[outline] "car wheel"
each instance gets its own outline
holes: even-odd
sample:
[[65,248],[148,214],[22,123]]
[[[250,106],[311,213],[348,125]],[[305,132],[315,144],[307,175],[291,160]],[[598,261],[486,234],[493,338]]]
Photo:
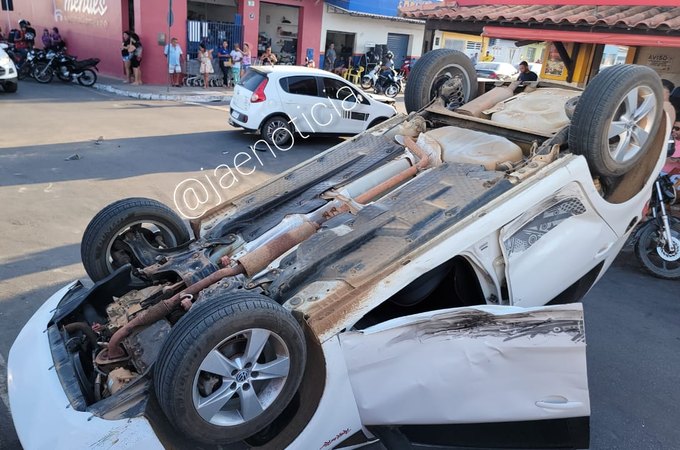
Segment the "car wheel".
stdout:
[[8,82],[3,84],[3,88],[6,92],[11,93],[17,92],[18,87],[18,83],[10,82]]
[[98,281],[106,277],[125,264],[130,263],[139,266],[128,247],[124,242],[124,237],[127,232],[133,230],[139,230],[151,245],[158,248],[172,248],[189,241],[190,237],[188,230],[181,218],[173,211],[163,204],[155,200],[144,198],[126,198],[113,203],[102,209],[91,221],[85,230],[81,244],[81,258],[86,271],[93,281]]
[[282,116],[273,116],[265,121],[261,128],[261,137],[268,143],[278,147],[287,146],[290,142],[292,138],[292,130],[288,120]]
[[654,137],[659,128],[663,111],[663,95],[660,79],[654,70],[643,66],[629,65],[617,65],[604,70],[595,77],[584,91],[574,109],[573,116],[569,130],[569,148],[573,153],[585,156],[594,175],[617,177],[624,174],[637,164],[653,144]]
[[39,83],[46,84],[51,82],[53,78],[53,71],[47,63],[39,63],[34,66],[33,71],[33,76]]
[[405,91],[405,104],[407,112],[418,111],[430,104],[438,96],[443,96],[447,108],[452,109],[456,108],[476,97],[477,93],[477,76],[473,65],[469,58],[463,53],[455,50],[447,49],[438,49],[427,53],[417,61],[413,68],[411,77],[420,82],[407,84]]
[[222,293],[198,303],[174,327],[162,348],[154,369],[155,391],[161,407],[172,424],[189,437],[210,444],[227,444],[245,439],[263,430],[281,414],[293,397],[302,379],[306,362],[306,350],[303,331],[290,312],[269,298],[253,293]]
[[97,76],[95,72],[91,69],[84,69],[83,71],[77,79],[79,84],[83,86],[90,87],[95,84],[97,80]]
[[655,220],[650,220],[644,227],[635,245],[635,253],[638,260],[648,273],[658,278],[667,279],[680,279],[680,221],[674,219],[671,223],[671,234],[674,245],[674,249],[670,250],[668,245],[664,245],[661,239],[663,231]]

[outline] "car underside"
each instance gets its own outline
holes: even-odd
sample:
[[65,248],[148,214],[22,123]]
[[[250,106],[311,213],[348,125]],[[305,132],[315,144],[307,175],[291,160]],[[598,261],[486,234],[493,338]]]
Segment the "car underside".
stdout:
[[[259,187],[213,209],[190,223],[194,239],[165,206],[147,199],[126,199],[108,206],[91,221],[83,240],[83,262],[95,284],[91,289],[75,283],[59,303],[47,328],[54,365],[72,408],[108,420],[146,415],[158,436],[213,445],[244,442],[251,446],[290,444],[314,414],[323,391],[328,368],[322,346],[337,334],[362,331],[394,319],[441,310],[481,307],[534,307],[578,301],[604,272],[639,219],[651,175],[660,162],[666,131],[657,82],[620,88],[637,94],[633,105],[617,99],[612,109],[644,114],[637,122],[646,137],[638,153],[617,166],[599,160],[579,138],[605,133],[609,154],[643,134],[611,141],[609,116],[604,130],[588,128],[586,119],[610,92],[582,91],[547,85],[500,85],[476,98],[461,92],[461,75],[455,69],[437,68],[432,86],[437,92],[419,112],[394,118],[336,146]],[[481,326],[477,320],[460,328]]]

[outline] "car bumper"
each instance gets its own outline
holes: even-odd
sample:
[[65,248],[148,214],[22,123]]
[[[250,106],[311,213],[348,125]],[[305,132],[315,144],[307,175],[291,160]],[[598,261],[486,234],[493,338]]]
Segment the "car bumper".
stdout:
[[258,128],[259,124],[253,126],[253,124],[248,122],[252,122],[251,116],[248,115],[233,107],[230,107],[229,124],[233,126],[240,127],[250,131],[254,131]]
[[46,329],[54,310],[73,284],[70,284],[56,293],[38,310],[24,327],[11,348],[8,361],[8,391],[11,411],[16,431],[25,450],[48,448],[52,450],[82,448],[129,448],[164,449],[154,433],[149,422],[143,417],[119,420],[107,420],[96,417],[89,411],[75,411],[71,406],[55,369]]

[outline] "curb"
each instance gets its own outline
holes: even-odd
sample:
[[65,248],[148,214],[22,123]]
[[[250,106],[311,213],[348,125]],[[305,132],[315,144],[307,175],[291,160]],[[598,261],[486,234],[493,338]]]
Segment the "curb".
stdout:
[[220,102],[230,102],[232,96],[224,94],[224,95],[217,94],[211,95],[194,95],[172,94],[141,93],[118,88],[111,85],[96,83],[93,87],[98,90],[107,92],[122,96],[144,100],[159,100],[185,102],[203,103]]

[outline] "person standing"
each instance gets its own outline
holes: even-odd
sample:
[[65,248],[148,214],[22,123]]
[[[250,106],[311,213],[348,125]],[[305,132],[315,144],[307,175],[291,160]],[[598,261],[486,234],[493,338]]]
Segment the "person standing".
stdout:
[[538,80],[538,75],[534,72],[530,70],[527,61],[521,61],[519,64],[519,71],[520,73],[518,77],[518,81],[523,82],[533,82]]
[[232,61],[232,70],[234,83],[235,85],[240,83],[240,76],[241,66],[243,58],[243,53],[241,52],[239,44],[234,44],[234,50],[232,50],[230,54]]
[[232,64],[230,52],[228,48],[228,41],[224,40],[221,46],[218,50],[217,54],[219,63],[223,76],[223,83],[225,87],[229,87],[231,83],[232,75]]
[[127,30],[122,33],[122,41],[121,52],[124,69],[125,79],[122,83],[129,83],[133,81],[131,66],[131,55],[128,49],[131,43],[130,38],[130,34]]
[[50,36],[52,48],[55,50],[61,50],[64,48],[65,44],[61,36],[57,27],[53,27]]
[[245,42],[244,41],[244,45],[242,53],[242,62],[241,77],[244,77],[250,67],[252,63],[252,57],[249,43]]
[[334,43],[331,43],[325,55],[325,68],[327,71],[331,71],[334,69],[337,56],[334,45]]
[[178,43],[178,38],[173,37],[170,44],[166,46],[164,53],[168,62],[168,68],[171,79],[171,83],[173,87],[181,87],[181,78],[182,70],[181,63],[183,52]]
[[209,83],[210,74],[215,73],[212,64],[212,49],[207,49],[205,44],[201,43],[199,46],[199,51],[198,55],[200,63],[199,73],[203,74],[204,80],[204,89],[208,89]]
[[51,39],[49,29],[45,28],[42,35],[41,40],[43,47],[44,50],[49,50],[52,46],[52,41]]
[[139,36],[135,33],[130,33],[130,44],[128,47],[128,51],[130,55],[130,67],[131,65],[134,81],[130,84],[137,85],[141,85],[142,83],[141,64],[142,60],[143,48]]

